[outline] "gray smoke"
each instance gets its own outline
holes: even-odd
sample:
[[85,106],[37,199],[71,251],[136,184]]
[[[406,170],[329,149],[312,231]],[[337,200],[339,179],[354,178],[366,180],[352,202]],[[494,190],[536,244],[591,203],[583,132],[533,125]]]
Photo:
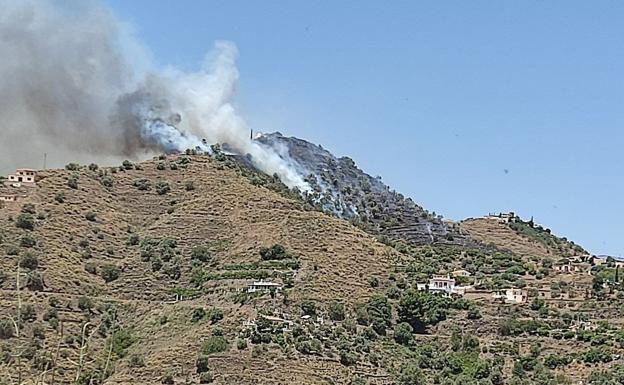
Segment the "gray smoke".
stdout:
[[276,174],[289,186],[307,190],[307,185],[288,156],[249,138],[249,127],[233,105],[239,74],[236,67],[237,49],[231,42],[217,42],[198,72],[186,73],[172,69],[156,70],[149,63],[149,54],[108,9],[90,1],[85,2],[59,3],[52,0],[7,0],[0,9],[0,119],[0,171],[21,166],[39,167],[44,152],[48,154],[52,164],[58,166],[71,161],[114,163],[125,158],[139,159],[161,152],[183,151],[188,148],[209,149],[205,143],[227,143],[229,148],[243,155],[249,154],[257,168],[270,174]]

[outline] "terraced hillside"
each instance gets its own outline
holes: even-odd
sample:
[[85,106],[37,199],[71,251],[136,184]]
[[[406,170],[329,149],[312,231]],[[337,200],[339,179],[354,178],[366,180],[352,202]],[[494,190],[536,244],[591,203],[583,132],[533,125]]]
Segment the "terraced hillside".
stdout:
[[451,244],[464,245],[468,241],[458,228],[443,221],[442,217],[430,212],[418,205],[410,198],[404,196],[383,183],[380,177],[372,177],[357,167],[354,161],[347,157],[338,158],[322,147],[294,137],[285,137],[278,133],[261,135],[257,140],[274,148],[280,149],[295,161],[303,174],[308,175],[307,179],[314,191],[308,198],[321,206],[324,210],[333,213],[342,218],[349,219],[368,232],[396,241],[403,240],[414,245],[435,244]]
[[[509,248],[465,245],[452,242],[429,245],[401,242],[378,243],[376,230],[367,233],[350,222],[316,210],[274,178],[258,173],[218,154],[214,157],[195,155],[162,156],[147,162],[110,167],[68,165],[66,169],[39,172],[40,180],[24,200],[0,206],[0,384],[207,384],[562,384],[579,382],[605,384],[621,375],[624,340],[619,269],[612,261],[580,273],[556,271],[547,258],[536,256],[525,238],[509,235]],[[416,289],[433,276],[464,268],[470,275],[456,278],[458,284],[473,286],[471,293],[448,297]],[[491,296],[511,288],[527,290],[525,302],[507,303]],[[0,193],[11,193],[12,188],[2,187]]]

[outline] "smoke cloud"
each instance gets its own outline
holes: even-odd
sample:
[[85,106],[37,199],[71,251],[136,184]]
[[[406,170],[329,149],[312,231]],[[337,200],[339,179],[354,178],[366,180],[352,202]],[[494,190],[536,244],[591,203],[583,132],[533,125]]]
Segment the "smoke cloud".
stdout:
[[8,0],[0,9],[0,82],[0,171],[21,166],[38,167],[45,152],[53,164],[59,166],[70,161],[111,163],[126,158],[139,159],[160,152],[173,152],[193,148],[209,151],[208,143],[227,143],[229,149],[242,155],[249,154],[256,167],[270,174],[277,174],[287,186],[308,190],[294,162],[284,153],[249,138],[249,126],[238,113],[233,103],[239,75],[236,65],[238,51],[233,43],[218,41],[197,72],[187,73],[173,69],[157,70],[150,63],[148,52],[110,11],[92,2],[76,2],[69,6],[49,0]]

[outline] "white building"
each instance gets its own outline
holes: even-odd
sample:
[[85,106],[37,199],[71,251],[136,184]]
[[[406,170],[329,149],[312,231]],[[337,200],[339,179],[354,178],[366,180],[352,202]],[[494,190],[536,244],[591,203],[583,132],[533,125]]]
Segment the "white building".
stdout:
[[262,292],[281,291],[282,286],[276,283],[260,280],[262,281],[256,281],[252,283],[248,284],[247,292],[249,293]]
[[428,283],[424,284],[417,284],[417,290],[425,290],[427,291],[441,293],[447,296],[454,295],[464,295],[465,291],[467,287],[456,286],[455,279],[448,276],[433,276]]
[[503,291],[495,292],[491,295],[493,299],[499,299],[504,300],[505,303],[513,303],[517,304],[526,303],[528,298],[528,291],[524,289],[511,288]]
[[35,170],[29,169],[17,169],[15,174],[8,175],[8,182],[12,185],[10,186],[19,187],[23,185],[26,186],[32,186],[36,183],[37,174]]

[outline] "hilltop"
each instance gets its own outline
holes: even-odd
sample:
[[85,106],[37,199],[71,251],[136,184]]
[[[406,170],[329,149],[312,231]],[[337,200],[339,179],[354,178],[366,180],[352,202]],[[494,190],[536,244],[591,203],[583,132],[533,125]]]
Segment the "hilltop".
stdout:
[[[22,381],[71,384],[180,384],[191,383],[238,384],[553,384],[621,378],[624,340],[619,263],[590,258],[580,247],[519,219],[507,222],[483,218],[451,225],[359,170],[354,163],[298,139],[275,136],[275,140],[286,141],[291,157],[317,175],[317,196],[301,196],[276,178],[253,170],[245,160],[218,152],[211,156],[189,154],[164,155],[142,163],[125,162],[118,167],[68,164],[65,169],[39,171],[37,185],[16,190],[23,199],[0,206],[0,382],[15,383],[21,375]],[[457,290],[447,296],[417,289],[424,283],[451,282]],[[412,233],[385,224],[394,221],[408,223]],[[16,193],[14,187],[0,187],[0,195]]]

